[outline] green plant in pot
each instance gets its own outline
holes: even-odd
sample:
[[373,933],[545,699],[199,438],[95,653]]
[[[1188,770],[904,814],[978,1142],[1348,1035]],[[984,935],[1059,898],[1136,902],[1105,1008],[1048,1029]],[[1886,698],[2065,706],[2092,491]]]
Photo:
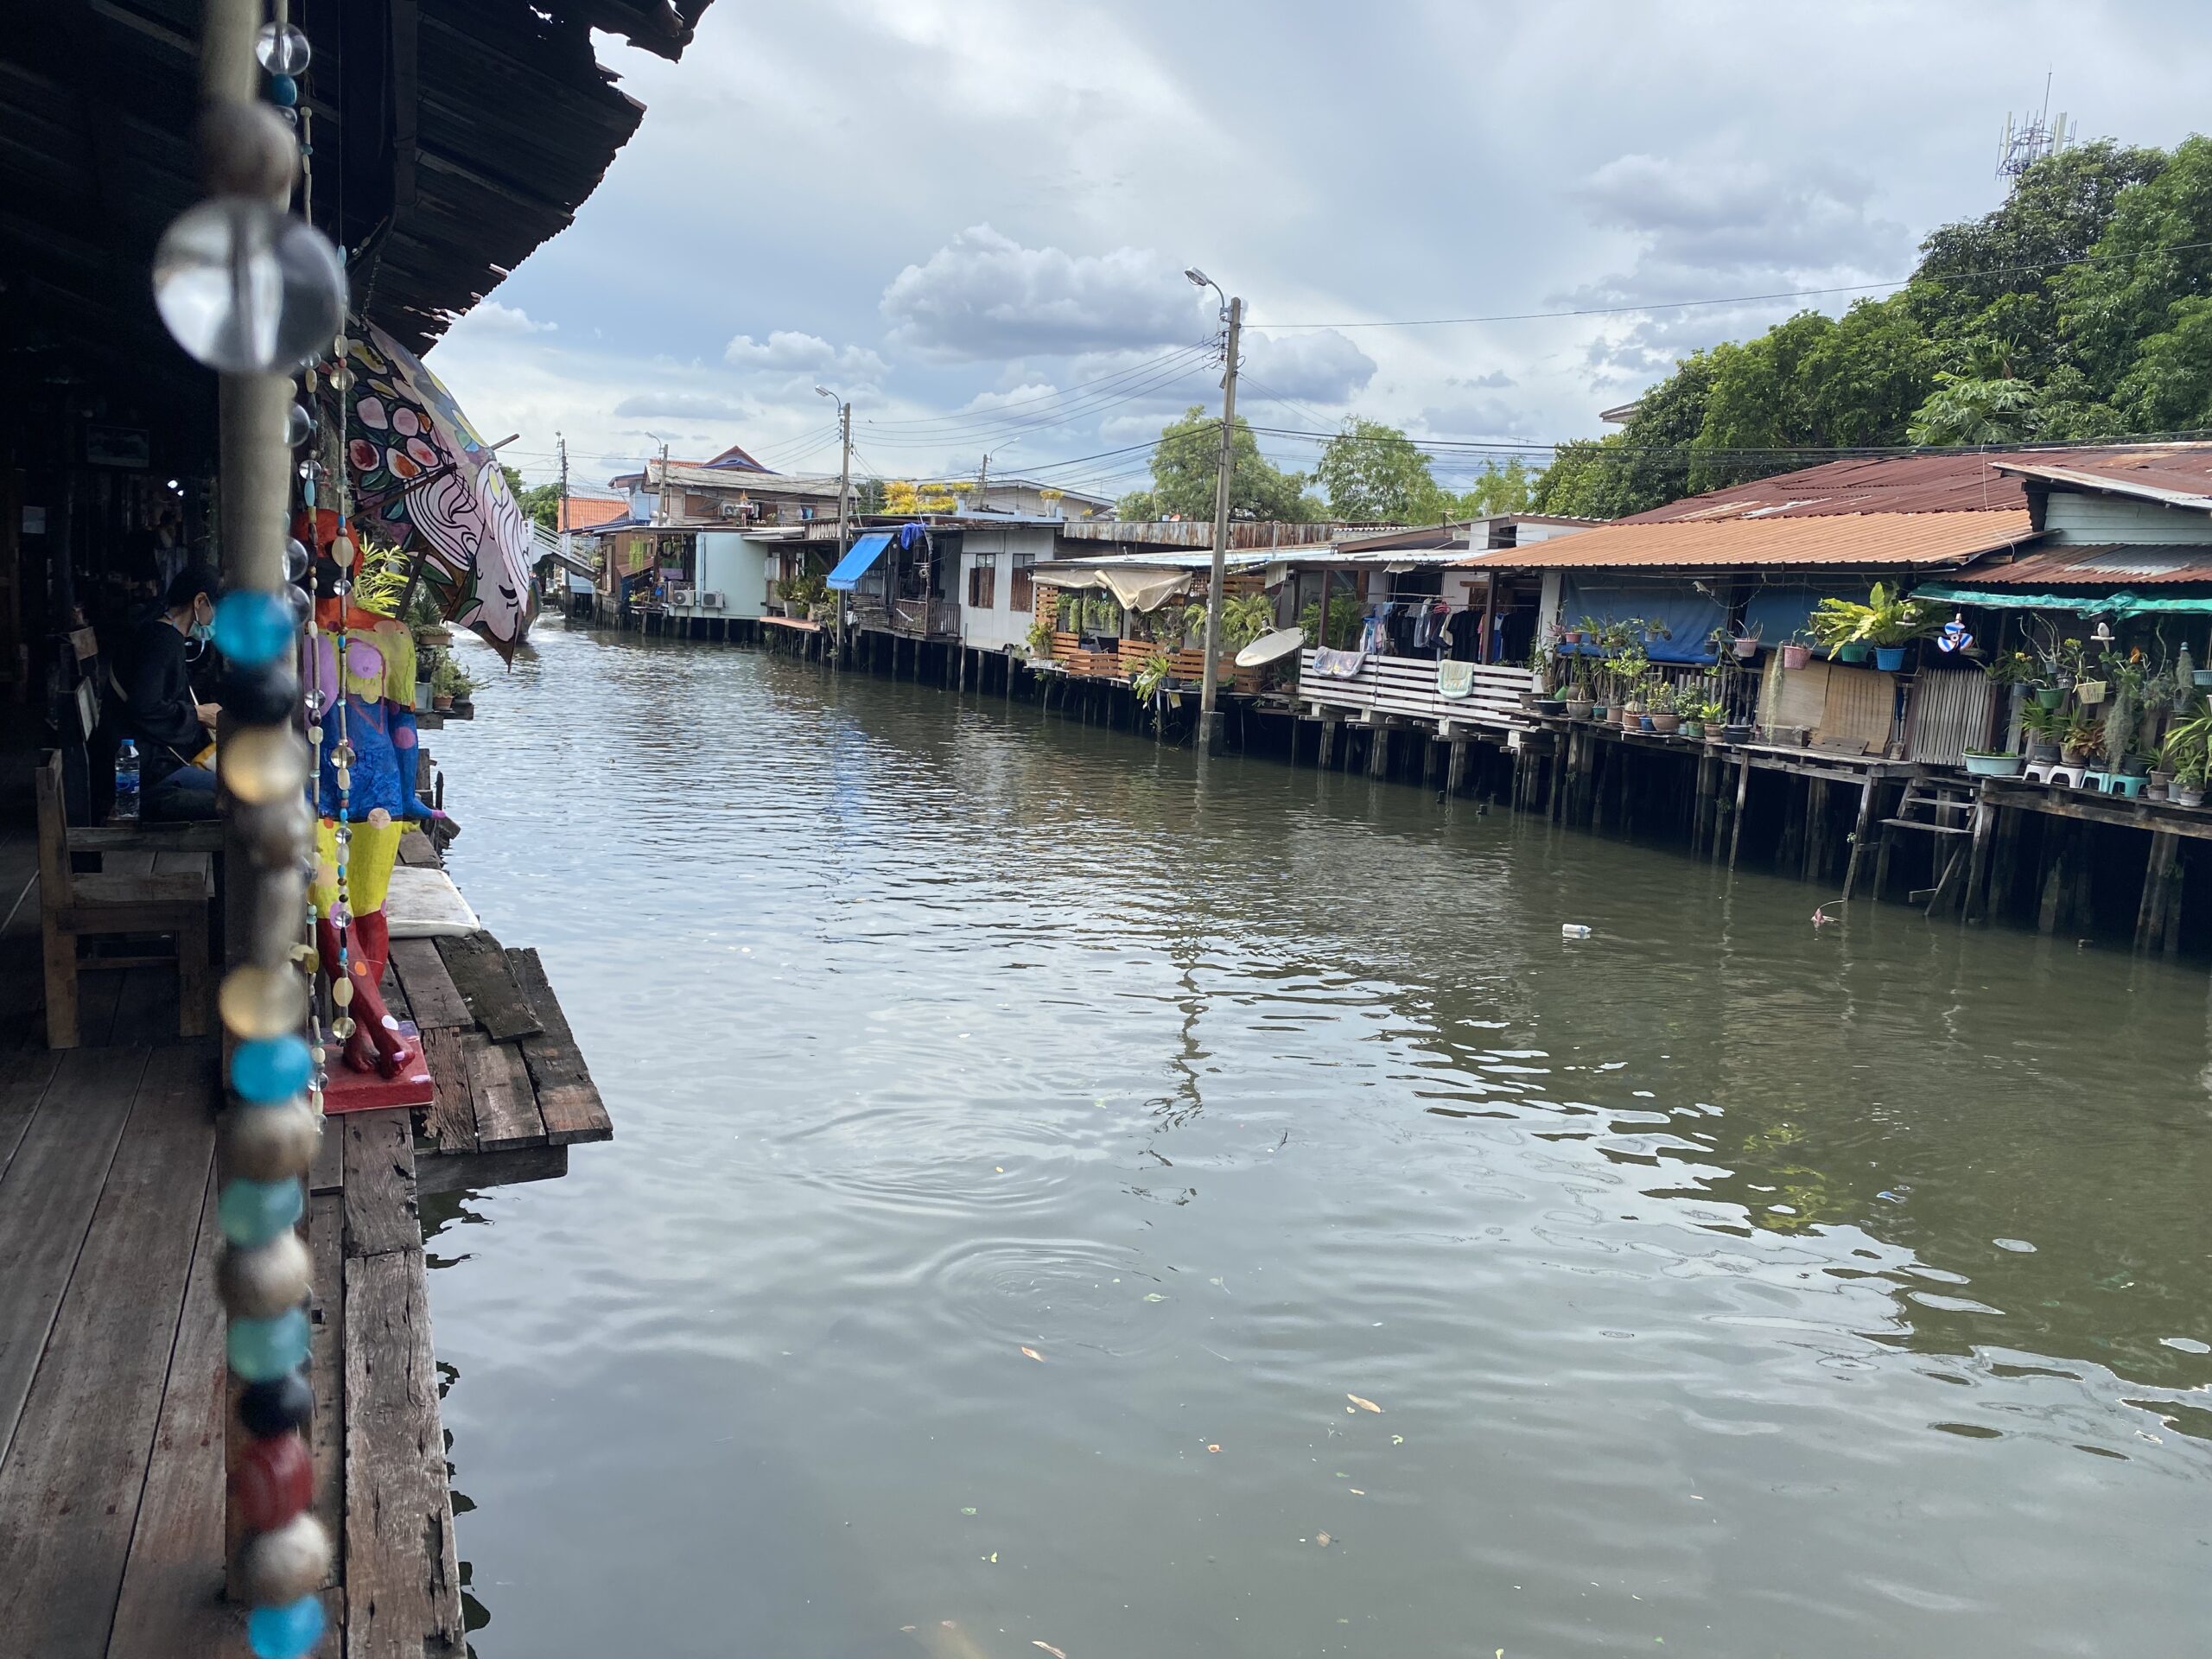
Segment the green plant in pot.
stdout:
[[1165,652],[1154,651],[1139,667],[1132,677],[1132,688],[1140,702],[1148,702],[1168,684],[1172,676],[1173,660]]
[[2103,742],[2103,723],[2083,710],[2076,713],[2067,725],[2062,744],[2063,763],[2070,766],[2090,765],[2096,760]]
[[1675,733],[1681,723],[1677,696],[1672,686],[1662,681],[1655,684],[1647,700],[1647,707],[1654,731],[1663,733]]
[[2212,707],[2200,696],[2186,705],[2167,733],[2161,748],[2161,758],[2171,774],[2170,798],[2182,805],[2201,805],[2208,769],[2212,769]]
[[449,709],[457,699],[466,698],[476,689],[474,682],[459,666],[453,658],[448,655],[441,657],[433,673],[431,682],[434,708],[440,710]]
[[1043,621],[1033,622],[1027,633],[1026,642],[1029,655],[1035,660],[1048,660],[1052,654],[1054,629]]
[[1906,597],[1901,590],[1878,582],[1872,586],[1867,601],[1863,603],[1834,596],[1821,600],[1808,620],[1808,627],[1816,641],[1832,651],[1853,643],[1863,643],[1872,648],[1877,667],[1889,672],[1903,668],[1906,647],[1914,641],[1941,631],[1941,617],[1931,605]]
[[2020,726],[2027,760],[2031,762],[2046,763],[2057,761],[2070,719],[2063,708],[2042,704],[2039,701],[2024,705],[2020,711]]

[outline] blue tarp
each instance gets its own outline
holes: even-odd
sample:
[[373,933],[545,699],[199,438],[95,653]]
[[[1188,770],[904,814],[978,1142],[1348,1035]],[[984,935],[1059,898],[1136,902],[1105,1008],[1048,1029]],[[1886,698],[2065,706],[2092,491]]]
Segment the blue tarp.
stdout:
[[[1805,586],[1758,587],[1745,601],[1743,617],[1744,631],[1755,633],[1764,645],[1771,649],[1790,643],[1806,628],[1811,613],[1821,599],[1842,589],[1817,589]],[[1851,596],[1864,599],[1863,589]]]
[[832,590],[850,591],[885,552],[892,538],[891,532],[880,531],[861,535],[827,579],[827,586]]
[[1717,600],[1684,585],[1680,588],[1584,585],[1569,572],[1562,588],[1560,618],[1563,626],[1577,627],[1586,617],[1599,624],[1640,618],[1655,625],[1643,647],[1652,662],[1681,664],[1709,664],[1716,659],[1708,636],[1726,621],[1726,613]]

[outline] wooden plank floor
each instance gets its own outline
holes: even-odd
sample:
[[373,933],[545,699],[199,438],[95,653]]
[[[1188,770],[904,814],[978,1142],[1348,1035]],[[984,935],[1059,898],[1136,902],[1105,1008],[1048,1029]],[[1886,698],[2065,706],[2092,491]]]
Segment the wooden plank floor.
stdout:
[[[0,832],[0,1659],[183,1659],[244,1653],[243,1612],[225,1601],[224,1451],[229,1393],[216,1282],[218,1048],[213,1039],[177,1040],[175,971],[142,968],[82,976],[83,1047],[57,1054],[44,1047],[35,884],[19,836]],[[307,1237],[315,1268],[311,1304],[317,1506],[339,1548],[324,1599],[332,1628],[316,1651],[333,1659],[460,1659],[466,1642],[418,1206],[419,1192],[563,1173],[571,1142],[608,1138],[612,1126],[536,957],[479,933],[461,941],[399,942],[385,988],[394,1012],[420,1022],[440,1098],[419,1128],[404,1109],[330,1119],[309,1184]]]

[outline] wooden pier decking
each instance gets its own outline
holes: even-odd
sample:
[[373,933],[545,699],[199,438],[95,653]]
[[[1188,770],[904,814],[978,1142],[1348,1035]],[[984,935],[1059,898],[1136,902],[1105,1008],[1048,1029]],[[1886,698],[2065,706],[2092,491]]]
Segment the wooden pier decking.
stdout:
[[[226,1600],[225,1438],[232,1395],[214,1272],[219,1254],[215,1116],[222,1103],[216,1039],[176,1039],[174,973],[148,967],[86,976],[83,1048],[49,1052],[39,1012],[35,885],[25,891],[20,858],[0,855],[8,897],[24,893],[0,935],[0,1656],[167,1659],[244,1653],[243,1610]],[[466,1643],[417,1201],[420,1192],[547,1178],[564,1172],[570,1143],[609,1138],[612,1128],[533,951],[510,951],[483,933],[439,941],[396,941],[386,998],[423,1024],[438,1098],[419,1133],[404,1108],[330,1118],[311,1179],[305,1234],[314,1262],[311,1434],[317,1506],[337,1548],[323,1597],[331,1627],[315,1652],[355,1659],[464,1654]]]

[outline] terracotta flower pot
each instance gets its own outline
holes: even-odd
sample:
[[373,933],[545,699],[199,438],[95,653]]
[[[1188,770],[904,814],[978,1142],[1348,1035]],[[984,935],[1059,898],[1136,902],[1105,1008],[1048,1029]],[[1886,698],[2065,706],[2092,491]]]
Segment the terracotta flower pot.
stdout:
[[1653,730],[1661,733],[1672,733],[1676,731],[1681,722],[1681,717],[1677,712],[1655,712],[1649,716]]
[[1810,659],[1810,649],[1807,645],[1793,643],[1782,646],[1782,657],[1783,668],[1788,671],[1802,670],[1808,666]]

